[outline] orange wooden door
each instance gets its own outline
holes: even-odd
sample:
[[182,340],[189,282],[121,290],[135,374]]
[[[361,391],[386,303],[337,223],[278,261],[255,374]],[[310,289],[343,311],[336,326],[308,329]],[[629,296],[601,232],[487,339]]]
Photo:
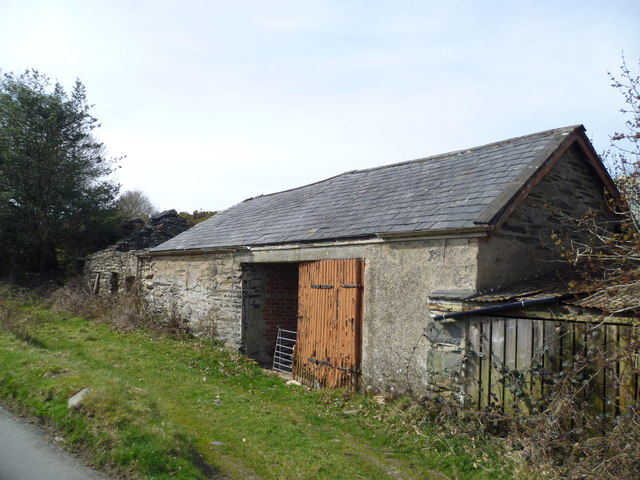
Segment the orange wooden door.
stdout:
[[364,263],[362,259],[350,259],[346,260],[325,260],[300,263],[299,270],[298,310],[298,332],[293,375],[307,385],[325,388],[347,387],[356,388],[360,368],[361,352],[363,272]]

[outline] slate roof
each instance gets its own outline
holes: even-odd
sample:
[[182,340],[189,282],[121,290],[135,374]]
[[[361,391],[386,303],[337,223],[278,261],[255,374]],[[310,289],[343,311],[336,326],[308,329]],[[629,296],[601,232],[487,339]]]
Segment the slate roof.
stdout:
[[539,168],[572,132],[583,134],[584,126],[572,126],[511,139],[479,147],[371,169],[351,171],[316,183],[285,191],[249,199],[218,214],[151,250],[156,251],[188,250],[238,246],[253,246],[374,237],[378,234],[461,231],[489,226]]

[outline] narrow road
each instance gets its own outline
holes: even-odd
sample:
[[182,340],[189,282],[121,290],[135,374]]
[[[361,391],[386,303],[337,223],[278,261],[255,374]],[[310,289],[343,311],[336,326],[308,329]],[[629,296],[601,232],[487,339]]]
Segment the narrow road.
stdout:
[[71,455],[49,441],[44,431],[35,426],[23,421],[0,406],[0,480],[106,480],[106,477],[84,465]]

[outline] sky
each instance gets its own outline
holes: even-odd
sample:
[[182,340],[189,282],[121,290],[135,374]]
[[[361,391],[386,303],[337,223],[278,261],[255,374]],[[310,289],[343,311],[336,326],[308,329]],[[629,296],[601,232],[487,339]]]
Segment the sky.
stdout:
[[159,210],[223,210],[247,198],[308,184],[351,170],[369,168],[462,149],[563,126],[583,124],[598,153],[609,147],[609,135],[623,127],[623,96],[613,88],[607,72],[618,74],[622,53],[637,74],[640,55],[640,0],[486,0],[482,1],[342,0],[0,0],[0,71],[18,73],[33,67],[70,89],[77,77],[85,84],[92,112],[102,125],[95,134],[106,146],[109,157],[121,158],[113,178],[123,190],[143,190]]

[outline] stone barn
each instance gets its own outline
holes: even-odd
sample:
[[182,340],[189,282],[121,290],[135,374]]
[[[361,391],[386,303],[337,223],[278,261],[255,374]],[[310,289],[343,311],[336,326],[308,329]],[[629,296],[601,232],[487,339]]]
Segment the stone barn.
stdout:
[[465,349],[464,323],[434,321],[428,312],[429,297],[433,291],[480,292],[533,278],[559,267],[550,234],[563,226],[563,215],[578,216],[589,210],[606,210],[605,190],[616,192],[611,180],[580,126],[556,129],[456,152],[366,170],[352,171],[306,186],[246,200],[141,255],[139,277],[151,310],[159,318],[178,317],[193,333],[212,336],[266,365],[272,361],[278,326],[298,331],[293,375],[309,384],[329,387],[346,385],[377,392],[425,395],[431,392],[460,388],[459,377]]

